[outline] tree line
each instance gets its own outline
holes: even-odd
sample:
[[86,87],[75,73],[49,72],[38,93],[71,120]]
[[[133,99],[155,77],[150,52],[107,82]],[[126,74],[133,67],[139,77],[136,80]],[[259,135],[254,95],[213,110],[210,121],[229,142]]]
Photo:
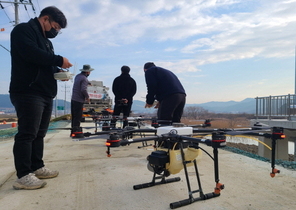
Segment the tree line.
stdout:
[[189,119],[195,120],[199,120],[215,118],[223,118],[228,119],[239,118],[252,119],[254,118],[254,114],[242,113],[218,113],[210,112],[207,110],[201,107],[195,106],[185,107],[183,114],[183,117]]

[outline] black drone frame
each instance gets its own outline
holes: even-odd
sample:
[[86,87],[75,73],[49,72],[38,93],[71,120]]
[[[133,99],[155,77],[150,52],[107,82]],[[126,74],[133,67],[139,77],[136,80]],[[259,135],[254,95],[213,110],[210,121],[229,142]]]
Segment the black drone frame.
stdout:
[[[117,147],[129,145],[133,143],[140,142],[154,141],[154,146],[157,152],[157,145],[162,142],[178,143],[181,154],[183,167],[185,174],[188,191],[188,198],[176,202],[170,203],[170,208],[173,209],[190,204],[197,201],[204,200],[220,196],[220,192],[225,186],[219,182],[219,172],[218,153],[218,149],[226,146],[226,135],[239,135],[262,136],[266,138],[271,138],[272,142],[271,169],[272,167],[271,177],[275,177],[276,174],[281,172],[275,168],[275,158],[276,140],[285,138],[282,127],[263,127],[255,124],[254,127],[242,129],[207,129],[210,125],[210,121],[203,124],[193,126],[193,134],[202,135],[200,136],[212,134],[212,139],[198,138],[183,136],[171,133],[156,136],[157,128],[161,124],[166,124],[162,122],[158,124],[154,122],[155,129],[113,128],[101,132],[89,133],[82,133],[83,137],[87,137],[100,135],[109,134],[109,138],[106,141],[107,150],[106,152],[108,157],[111,157],[110,150],[111,147]],[[204,193],[202,188],[196,160],[188,161],[185,160],[184,149],[184,145],[189,143],[192,147],[200,149],[206,153],[209,157],[213,159],[214,165],[214,176],[216,185],[213,192],[208,193]],[[180,177],[165,179],[169,175],[166,170],[161,172],[156,170],[153,174],[153,177],[151,182],[136,185],[133,186],[134,190],[137,190],[158,185],[181,181]],[[197,180],[197,189],[193,190],[191,189],[191,185],[188,174],[187,167],[189,163],[193,163]],[[198,145],[201,143],[213,147],[213,155],[210,154]],[[147,160],[157,164],[163,164],[160,159],[156,158],[156,160],[150,155]],[[153,136],[143,137],[141,134],[141,138],[132,138],[136,134],[153,133]],[[199,193],[199,196],[195,197],[195,193]],[[85,138],[80,140],[86,140],[91,138]]]
[[280,170],[276,169],[275,166],[275,159],[276,159],[275,155],[277,140],[283,139],[286,137],[284,133],[284,128],[282,127],[263,127],[259,124],[255,124],[254,126],[250,128],[240,129],[194,129],[193,132],[196,133],[207,133],[216,131],[225,132],[225,134],[230,135],[234,135],[232,136],[238,135],[259,136],[271,139],[272,140],[271,159],[270,157],[272,171],[271,171],[270,175],[272,178],[275,177],[276,173],[280,173]]
[[[213,129],[205,128],[211,126],[210,120],[205,120],[204,124],[194,125],[193,128],[193,133],[201,135],[206,135],[210,133],[217,132],[223,132],[228,135],[238,135],[261,136],[272,140],[271,158],[271,162],[272,172],[270,173],[271,177],[274,177],[276,173],[280,173],[280,170],[275,168],[275,152],[276,148],[277,140],[285,138],[284,131],[283,127],[264,127],[261,125],[256,123],[253,127],[249,128],[231,129],[227,128],[221,129]],[[106,143],[107,149],[106,153],[109,157],[111,156],[110,151],[110,145],[118,144],[122,140],[131,139],[137,132],[140,136],[143,141],[141,141],[143,145],[138,147],[139,148],[149,146],[151,146],[151,144],[148,145],[145,137],[145,133],[152,133],[155,137],[157,130],[155,129],[139,129],[141,128],[136,129],[129,127],[124,129],[118,128],[112,128],[108,127],[108,129],[104,131],[92,133],[88,132],[84,133],[82,131],[77,135],[72,138],[80,138],[100,135],[109,134],[109,138]],[[154,123],[155,128],[160,127],[158,126],[164,122],[151,120],[153,125]],[[148,119],[150,118],[146,119],[138,119],[137,123],[143,120],[150,120],[154,118]],[[196,128],[200,126],[202,128]]]
[[[249,129],[194,129],[192,133],[212,133],[212,139],[202,139],[168,133],[160,136],[156,136],[133,139],[132,138],[120,139],[115,135],[110,135],[110,138],[105,142],[108,149],[107,154],[110,155],[110,147],[126,146],[132,143],[155,140],[155,145],[159,145],[159,141],[168,141],[178,143],[181,154],[183,166],[185,174],[189,198],[175,202],[170,203],[170,208],[173,209],[190,204],[197,201],[204,200],[220,196],[220,192],[225,186],[219,182],[218,150],[218,148],[226,147],[226,134],[231,135],[241,135],[262,136],[266,138],[271,138],[272,144],[271,166],[272,170],[270,174],[271,178],[275,177],[276,173],[280,173],[280,170],[275,168],[275,157],[276,141],[285,138],[282,127],[262,128],[256,126]],[[213,192],[205,194],[202,189],[201,182],[196,161],[196,158],[192,161],[186,161],[184,154],[184,149],[183,145],[185,142],[190,144],[196,148],[200,149],[213,159],[214,163],[214,173],[216,186]],[[151,182],[135,185],[133,186],[134,190],[150,187],[157,185],[180,181],[180,177],[165,179],[168,174],[164,171],[160,174],[156,171],[154,171],[153,177]],[[193,162],[198,188],[192,191],[187,169],[187,164]],[[213,156],[199,146],[199,142],[208,146],[212,146],[213,150]],[[263,133],[257,131],[271,131],[271,133]],[[199,193],[199,197],[193,197],[194,193]],[[158,178],[161,180],[157,182]]]

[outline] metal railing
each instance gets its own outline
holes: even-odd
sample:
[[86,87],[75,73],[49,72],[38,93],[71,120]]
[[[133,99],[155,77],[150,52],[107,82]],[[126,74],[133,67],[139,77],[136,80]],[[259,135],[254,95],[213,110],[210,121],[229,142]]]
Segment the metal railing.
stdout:
[[265,118],[269,119],[278,118],[286,118],[287,120],[291,120],[292,116],[296,116],[296,95],[294,94],[290,94],[286,95],[275,96],[261,97],[257,97],[256,100],[256,118]]

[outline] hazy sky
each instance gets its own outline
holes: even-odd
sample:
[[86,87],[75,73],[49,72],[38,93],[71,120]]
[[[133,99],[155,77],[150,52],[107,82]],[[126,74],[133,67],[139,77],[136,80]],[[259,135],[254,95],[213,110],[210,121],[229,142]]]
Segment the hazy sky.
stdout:
[[[212,101],[240,101],[248,97],[294,94],[295,70],[296,20],[296,0],[82,0],[78,1],[68,0],[32,0],[35,10],[35,15],[31,6],[27,6],[27,11],[23,5],[19,6],[20,22],[26,22],[31,18],[37,16],[44,7],[54,5],[63,11],[68,20],[68,27],[62,30],[62,34],[52,40],[56,53],[68,58],[75,66],[69,69],[77,74],[84,64],[90,64],[95,70],[89,75],[89,80],[102,80],[106,86],[111,87],[114,78],[120,74],[121,65],[128,65],[131,69],[131,76],[137,81],[138,91],[134,99],[145,101],[146,87],[143,68],[145,62],[152,61],[158,66],[171,70],[179,77],[187,93],[187,103],[200,103]],[[5,28],[5,32],[0,32],[0,44],[9,49],[9,35],[13,27],[14,13],[14,5],[7,3],[2,3],[4,9],[0,9],[0,28]],[[0,67],[1,71],[0,84],[0,94],[7,94],[10,76],[10,55],[4,48],[0,47]],[[69,80],[65,83],[59,82],[60,92],[58,97],[63,98],[66,90],[66,96],[69,101],[72,84]]]

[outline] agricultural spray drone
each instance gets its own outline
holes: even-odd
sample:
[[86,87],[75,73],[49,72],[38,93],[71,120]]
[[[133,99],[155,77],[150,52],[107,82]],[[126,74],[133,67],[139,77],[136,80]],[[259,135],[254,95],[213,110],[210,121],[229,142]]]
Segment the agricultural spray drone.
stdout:
[[[219,180],[219,172],[218,149],[226,146],[226,135],[244,135],[261,136],[272,139],[272,151],[271,164],[272,170],[270,174],[272,178],[280,171],[275,168],[275,156],[276,140],[285,138],[282,127],[264,127],[256,125],[252,128],[240,129],[213,129],[205,128],[210,126],[210,120],[206,123],[192,127],[179,127],[181,124],[171,125],[163,121],[156,121],[153,128],[145,129],[138,128],[112,129],[92,134],[88,133],[82,134],[86,137],[93,135],[109,134],[109,138],[106,140],[107,154],[110,158],[110,149],[114,147],[126,146],[138,142],[143,142],[154,141],[154,150],[147,158],[148,162],[147,167],[149,171],[153,172],[152,181],[145,183],[132,186],[134,190],[180,181],[180,177],[170,178],[166,178],[177,173],[184,169],[188,192],[188,198],[176,202],[170,203],[170,208],[173,209],[193,203],[197,201],[204,200],[220,196],[220,193],[224,186]],[[213,160],[215,185],[213,192],[208,193],[204,193],[202,187],[196,160],[201,156],[202,150]],[[195,173],[197,180],[197,188],[192,191],[187,168],[187,167],[194,166]],[[213,148],[213,153],[212,155],[199,146],[204,144]],[[152,133],[152,136],[141,136],[141,138],[132,138],[138,133]],[[211,134],[211,138],[195,138],[194,135],[204,136]]]

